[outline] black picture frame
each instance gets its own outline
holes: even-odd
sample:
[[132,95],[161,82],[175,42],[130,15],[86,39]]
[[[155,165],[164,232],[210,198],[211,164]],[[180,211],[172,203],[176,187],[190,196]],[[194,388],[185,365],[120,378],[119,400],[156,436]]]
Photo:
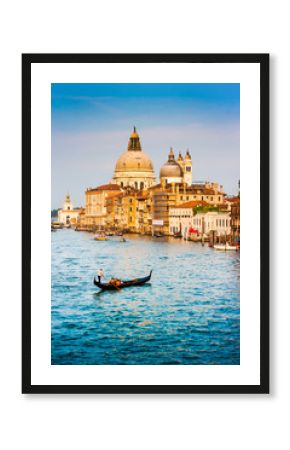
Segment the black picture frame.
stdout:
[[[22,393],[73,394],[212,394],[248,394],[269,393],[269,54],[22,54],[22,61]],[[33,63],[126,63],[204,63],[208,64],[221,63],[259,63],[260,69],[260,224],[260,253],[260,384],[254,385],[129,385],[32,385],[31,380],[31,214],[31,67]]]

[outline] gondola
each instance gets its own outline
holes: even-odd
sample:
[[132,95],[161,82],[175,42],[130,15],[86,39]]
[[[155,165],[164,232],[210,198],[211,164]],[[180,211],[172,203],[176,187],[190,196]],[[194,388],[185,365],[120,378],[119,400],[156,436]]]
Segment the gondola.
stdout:
[[141,278],[137,278],[132,280],[124,280],[117,286],[116,286],[112,284],[99,282],[94,278],[94,284],[98,287],[103,290],[117,290],[128,287],[133,286],[139,286],[144,284],[149,281],[150,281],[152,272],[152,270],[151,270],[149,275],[145,277]]

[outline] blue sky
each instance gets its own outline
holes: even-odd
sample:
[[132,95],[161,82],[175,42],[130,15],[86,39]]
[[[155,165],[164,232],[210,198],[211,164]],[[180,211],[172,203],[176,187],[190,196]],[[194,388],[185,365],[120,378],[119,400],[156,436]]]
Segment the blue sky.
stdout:
[[174,149],[176,154],[190,150],[192,156],[194,180],[207,180],[221,183],[228,194],[236,194],[239,177],[240,128],[240,84],[218,84],[52,84],[51,90],[52,96],[52,208],[61,208],[66,192],[70,192],[73,203],[77,206],[84,205],[84,192],[86,188],[106,183],[112,178],[116,160],[126,150],[129,137],[134,125],[139,133],[143,150],[149,155],[153,162],[157,179],[161,165],[166,161],[170,146]]

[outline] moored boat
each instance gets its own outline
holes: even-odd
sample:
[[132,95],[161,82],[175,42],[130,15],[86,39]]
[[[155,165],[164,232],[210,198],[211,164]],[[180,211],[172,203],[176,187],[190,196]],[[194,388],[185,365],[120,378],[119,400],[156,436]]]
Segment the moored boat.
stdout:
[[101,241],[106,241],[108,240],[106,236],[104,235],[94,235],[94,240]]
[[52,222],[51,224],[51,228],[54,229],[59,229],[63,228],[63,224],[59,222]]
[[130,280],[123,280],[113,279],[109,282],[108,283],[104,283],[97,281],[94,277],[94,284],[98,287],[103,290],[117,290],[128,287],[133,286],[139,286],[143,285],[151,279],[152,270],[151,270],[149,275],[145,277],[141,278],[138,278]]
[[216,244],[214,245],[214,249],[222,251],[237,251],[238,249],[238,247],[237,246],[233,246],[227,243],[225,244]]

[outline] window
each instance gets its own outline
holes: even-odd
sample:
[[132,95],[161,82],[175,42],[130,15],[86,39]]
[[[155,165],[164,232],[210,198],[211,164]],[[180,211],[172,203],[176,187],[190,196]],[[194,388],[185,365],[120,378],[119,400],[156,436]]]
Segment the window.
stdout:
[[129,221],[132,222],[133,221],[133,217],[132,219],[131,215]]
[[191,172],[191,167],[187,166],[186,169],[187,172]]
[[143,190],[144,188],[144,182],[141,182],[140,185],[140,189]]
[[132,211],[132,207],[131,206],[129,210],[130,210],[131,213]]
[[183,196],[181,196],[180,199],[183,200]]
[[187,195],[186,200],[189,200],[189,196],[188,197]]

